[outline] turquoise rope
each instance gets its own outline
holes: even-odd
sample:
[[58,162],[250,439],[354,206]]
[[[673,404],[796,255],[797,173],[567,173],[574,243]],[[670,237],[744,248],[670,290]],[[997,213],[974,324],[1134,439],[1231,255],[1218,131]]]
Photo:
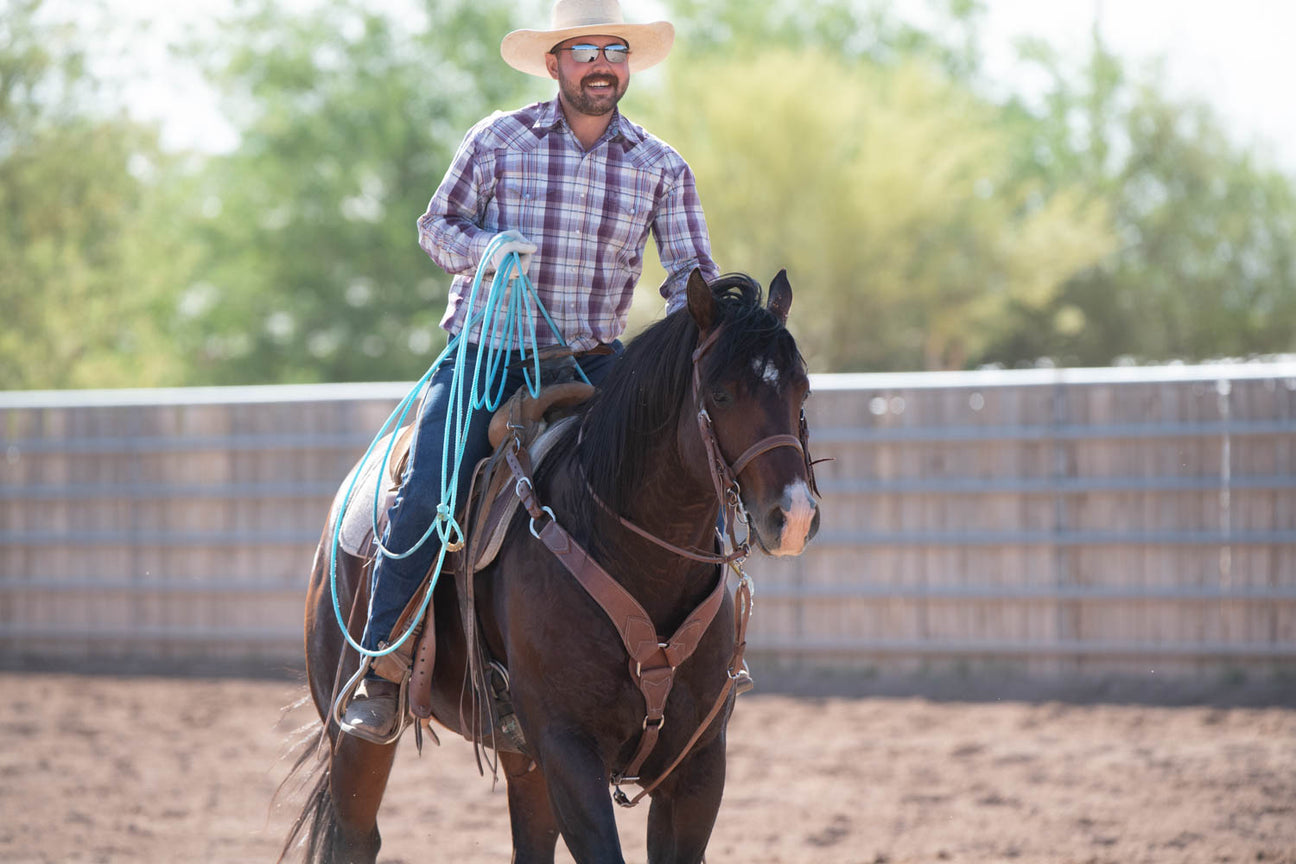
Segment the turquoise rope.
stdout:
[[[464,540],[463,530],[455,518],[459,478],[464,455],[466,431],[471,412],[479,409],[496,410],[505,398],[506,358],[515,343],[523,362],[528,358],[528,343],[533,369],[523,369],[525,385],[533,397],[538,394],[541,385],[534,310],[538,309],[562,346],[566,343],[521,267],[518,253],[508,252],[490,284],[482,311],[473,315],[383,423],[358,464],[365,465],[377,444],[391,430],[399,429],[439,365],[454,352],[455,365],[451,383],[450,416],[443,443],[441,497],[436,517],[421,537],[408,551],[394,552],[383,546],[378,529],[378,503],[396,435],[388,442],[377,477],[372,516],[374,533],[381,555],[398,560],[416,553],[435,534],[441,542],[433,576],[418,613],[400,638],[386,648],[374,651],[363,648],[349,633],[342,613],[337,584],[337,557],[342,523],[361,473],[358,469],[348,485],[333,533],[330,554],[330,584],[335,617],[348,644],[363,656],[377,657],[392,653],[404,644],[426,612],[448,548]],[[474,327],[479,327],[478,350],[469,388],[465,391],[468,338]],[[468,310],[475,308],[485,268],[479,265],[468,299]],[[488,245],[481,260],[487,263],[506,240],[496,236]],[[589,383],[578,363],[577,372]]]

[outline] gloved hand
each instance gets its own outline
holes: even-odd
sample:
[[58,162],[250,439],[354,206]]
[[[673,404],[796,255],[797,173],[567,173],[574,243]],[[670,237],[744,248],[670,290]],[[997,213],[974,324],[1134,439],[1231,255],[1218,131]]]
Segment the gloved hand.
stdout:
[[496,235],[491,242],[496,242],[502,238],[503,242],[498,243],[489,263],[489,271],[498,271],[503,264],[505,257],[512,252],[518,253],[520,269],[523,274],[527,273],[533,253],[537,251],[538,247],[527,239],[517,231],[509,229]]

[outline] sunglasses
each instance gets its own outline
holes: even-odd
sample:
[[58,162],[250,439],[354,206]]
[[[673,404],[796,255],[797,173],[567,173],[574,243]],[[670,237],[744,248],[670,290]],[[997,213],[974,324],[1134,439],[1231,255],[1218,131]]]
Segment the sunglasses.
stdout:
[[601,52],[607,61],[612,64],[620,64],[626,62],[630,50],[628,46],[623,44],[614,44],[601,47],[589,44],[581,44],[564,48],[555,48],[552,53],[564,51],[570,52],[573,61],[580,63],[594,63]]

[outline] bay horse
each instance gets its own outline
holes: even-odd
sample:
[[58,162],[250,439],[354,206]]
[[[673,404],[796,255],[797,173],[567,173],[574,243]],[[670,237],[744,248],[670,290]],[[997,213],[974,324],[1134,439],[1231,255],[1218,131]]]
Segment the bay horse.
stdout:
[[[535,470],[533,494],[567,533],[645,612],[660,648],[671,650],[658,634],[676,633],[709,598],[717,598],[705,629],[693,635],[692,655],[669,672],[668,696],[653,723],[645,714],[648,698],[616,624],[538,536],[527,511],[514,515],[496,560],[474,574],[476,626],[487,653],[507,671],[508,694],[523,744],[486,740],[504,771],[515,862],[552,862],[560,835],[577,863],[623,862],[609,783],[636,782],[649,793],[648,860],[654,864],[694,864],[701,862],[717,816],[725,781],[725,731],[734,701],[732,658],[741,654],[745,616],[737,615],[723,564],[747,551],[721,556],[716,524],[723,510],[745,522],[754,545],[769,555],[798,555],[817,530],[819,517],[802,407],[810,387],[805,364],[785,323],[793,295],[784,271],[772,281],[766,305],[758,282],[734,273],[707,284],[696,270],[688,282],[687,306],[657,322],[630,341],[613,370]],[[314,787],[284,846],[283,858],[300,845],[310,862],[375,862],[380,844],[377,816],[397,746],[376,744],[340,732],[330,712],[337,682],[359,666],[337,624],[330,585],[331,523],[318,548],[307,597],[306,656],[310,691],[321,718]],[[461,589],[451,577],[437,581],[429,614],[435,627],[432,715],[439,724],[480,744],[483,735],[465,715],[472,650],[460,613]],[[341,609],[364,607],[367,560],[339,551],[335,574]],[[356,639],[365,621],[354,613],[349,626]],[[656,744],[643,756],[640,748],[650,728]],[[731,481],[720,489],[715,464]],[[636,776],[621,776],[633,760]]]

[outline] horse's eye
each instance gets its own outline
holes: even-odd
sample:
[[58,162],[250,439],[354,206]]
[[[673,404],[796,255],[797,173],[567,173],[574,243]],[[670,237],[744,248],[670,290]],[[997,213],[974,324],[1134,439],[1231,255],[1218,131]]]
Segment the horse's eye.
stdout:
[[728,391],[722,387],[712,387],[709,394],[712,404],[717,407],[725,407],[732,402],[732,397]]

